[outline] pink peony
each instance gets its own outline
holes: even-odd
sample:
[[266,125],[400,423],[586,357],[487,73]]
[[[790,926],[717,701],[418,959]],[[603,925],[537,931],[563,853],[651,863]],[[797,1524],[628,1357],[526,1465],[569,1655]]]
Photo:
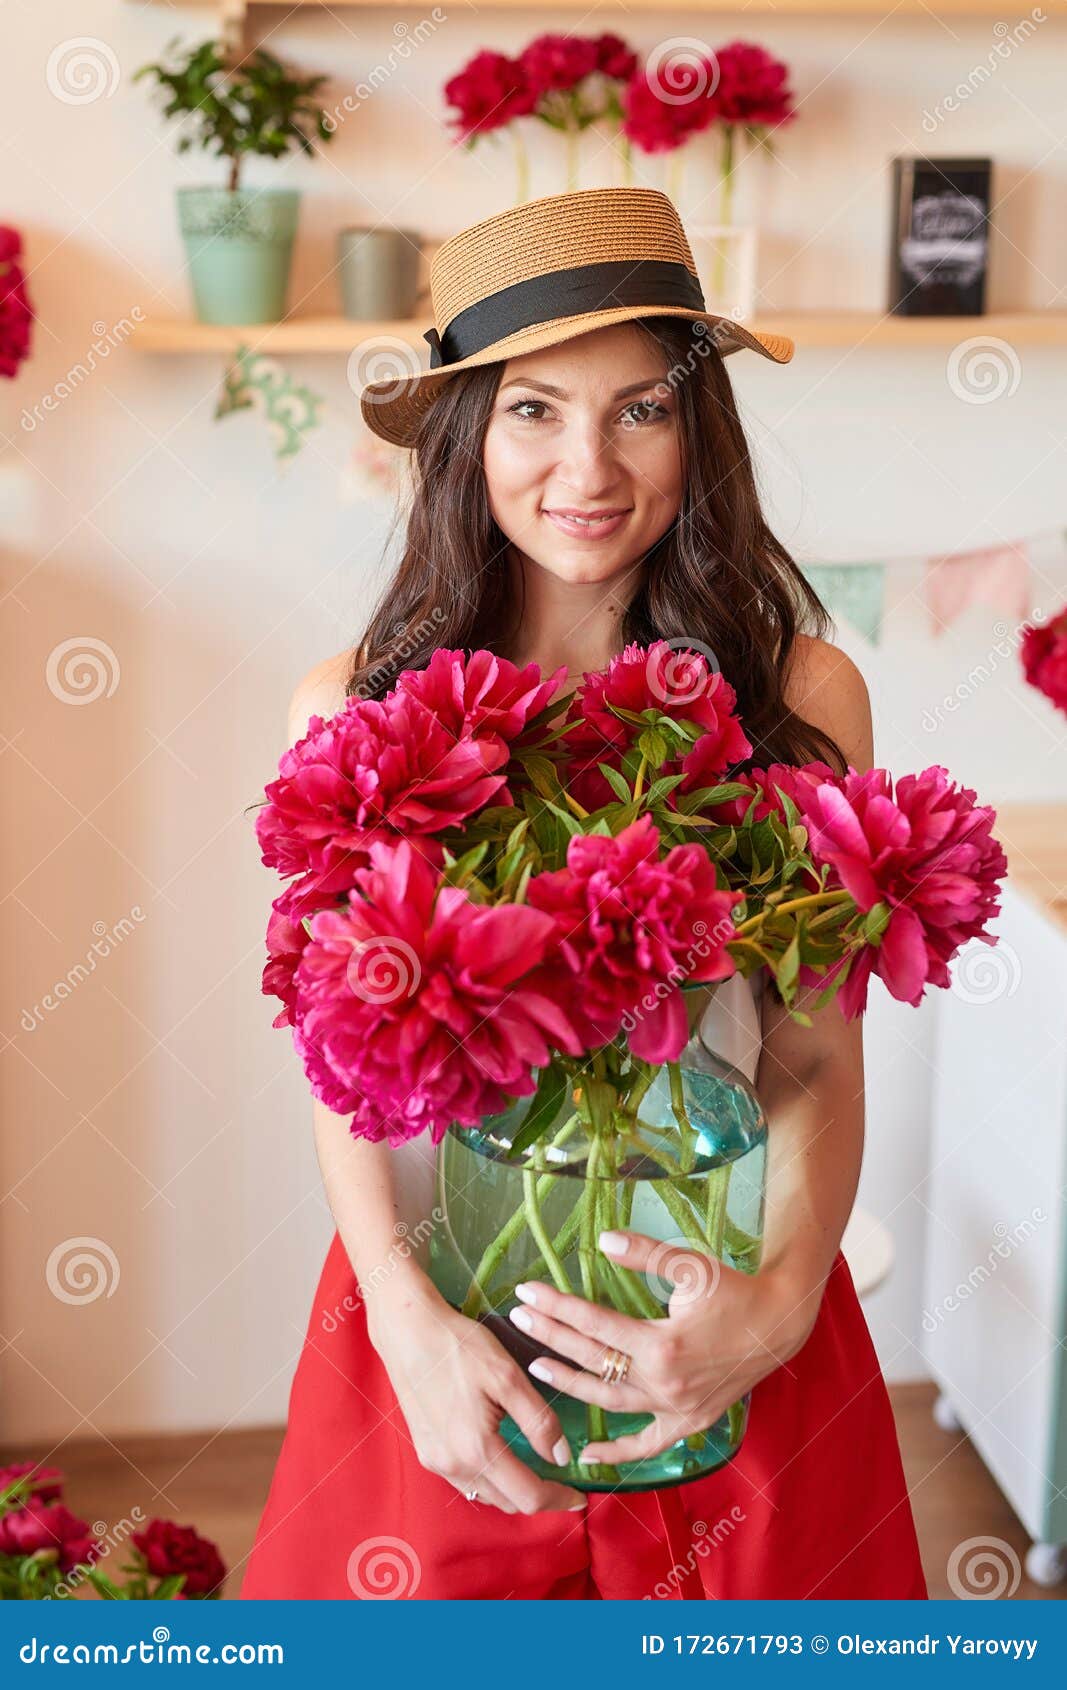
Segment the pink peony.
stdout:
[[319,912],[311,920],[312,937],[296,971],[299,1048],[314,1091],[329,1082],[364,1094],[351,1127],[357,1135],[399,1142],[428,1128],[437,1143],[452,1122],[472,1124],[536,1089],[531,1070],[548,1064],[551,1044],[577,1055],[581,1047],[565,1015],[532,973],[555,943],[555,923],[546,915],[525,906],[479,907],[460,889],[445,886],[421,856],[405,841],[372,846],[369,867],[359,871],[346,909]]
[[1021,654],[1025,679],[1052,701],[1061,710],[1067,713],[1067,606],[1045,626],[1027,625],[1023,630]]
[[532,908],[550,913],[559,927],[561,955],[573,974],[566,1007],[586,1045],[594,1049],[615,1038],[627,1017],[634,1017],[629,1043],[635,1055],[655,1063],[676,1059],[688,1040],[688,1019],[679,983],[720,981],[734,972],[734,962],[724,947],[735,931],[729,913],[743,895],[718,888],[712,863],[700,845],[676,846],[659,861],[660,835],[650,817],[644,816],[615,837],[577,836],[570,841],[566,868],[534,876],[528,887],[528,900]]
[[328,723],[313,715],[306,736],[281,756],[278,779],[265,788],[269,802],[257,815],[256,830],[265,863],[283,875],[314,874],[317,892],[346,893],[373,840],[398,835],[427,835],[458,824],[493,799],[503,788],[508,746],[495,733],[457,740],[415,696],[397,691],[381,702],[352,698]]
[[731,781],[745,785],[749,789],[745,796],[708,806],[703,812],[723,824],[741,826],[755,795],[756,803],[753,819],[758,822],[773,813],[784,818],[784,811],[779,793],[784,792],[794,803],[801,814],[802,823],[806,796],[824,782],[833,782],[838,779],[833,770],[824,762],[813,762],[801,767],[774,762],[766,768],[753,768],[730,777]]
[[637,714],[651,708],[675,719],[698,724],[705,732],[678,766],[685,776],[679,789],[684,792],[713,782],[729,766],[749,756],[752,748],[735,713],[737,695],[721,673],[712,669],[704,657],[659,640],[647,648],[632,643],[605,670],[586,676],[572,707],[577,720],[565,738],[574,758],[571,792],[586,808],[594,809],[613,800],[611,789],[595,765],[602,760],[618,768],[623,752],[633,743],[640,730],[614,713],[613,705]]
[[706,130],[715,117],[715,104],[710,92],[713,80],[713,67],[709,60],[694,62],[678,59],[660,66],[656,74],[663,82],[650,81],[646,64],[639,64],[633,72],[623,92],[623,134],[646,153],[672,151],[684,145],[696,134]]
[[0,1555],[29,1556],[44,1551],[56,1551],[59,1569],[66,1574],[78,1566],[91,1562],[99,1552],[99,1542],[92,1535],[89,1524],[75,1517],[61,1502],[47,1503],[34,1496],[24,1507],[0,1517]]
[[788,85],[788,67],[758,45],[735,40],[714,54],[718,69],[718,77],[713,96],[717,121],[723,124],[760,128],[773,128],[790,122],[796,115]]
[[850,771],[842,782],[820,784],[805,803],[805,818],[815,859],[827,863],[863,912],[884,901],[892,912],[878,944],[857,954],[840,995],[841,1009],[850,1020],[865,1008],[869,975],[878,974],[894,997],[917,1006],[927,984],[944,987],[950,984],[949,962],[965,941],[977,937],[992,945],[997,939],[981,930],[1000,909],[996,897],[1008,863],[992,832],[995,810],[977,804],[974,790],[957,787],[943,767],[933,766],[920,774],[901,777],[894,792],[887,770]]
[[199,1535],[192,1527],[182,1526],[170,1521],[153,1519],[141,1530],[132,1534],[132,1541],[143,1557],[150,1575],[162,1579],[181,1574],[185,1581],[180,1594],[183,1599],[219,1596],[226,1576],[226,1568],[215,1543]]
[[613,79],[625,81],[632,75],[637,64],[637,56],[618,35],[610,32],[595,38],[593,44],[596,56],[597,69],[604,75]]
[[595,38],[549,33],[535,38],[521,53],[518,61],[526,84],[539,98],[548,92],[572,89],[598,68],[598,45]]
[[12,379],[30,352],[34,311],[29,299],[24,274],[18,261],[21,255],[22,245],[18,232],[9,226],[0,225],[0,375]]
[[27,1495],[45,1503],[56,1501],[61,1497],[64,1474],[56,1467],[40,1467],[38,1463],[27,1461],[0,1467],[0,1494],[19,1481],[32,1478]]
[[532,112],[538,94],[528,83],[520,63],[501,53],[484,50],[475,55],[461,71],[446,83],[444,91],[447,103],[455,109],[452,121],[459,138],[467,140],[504,126],[517,117]]
[[495,734],[508,741],[515,739],[533,717],[542,711],[568,675],[565,665],[546,680],[542,680],[540,666],[533,662],[520,670],[515,665],[482,649],[470,654],[438,648],[422,671],[405,671],[398,679],[398,687],[430,709],[444,728],[454,736]]

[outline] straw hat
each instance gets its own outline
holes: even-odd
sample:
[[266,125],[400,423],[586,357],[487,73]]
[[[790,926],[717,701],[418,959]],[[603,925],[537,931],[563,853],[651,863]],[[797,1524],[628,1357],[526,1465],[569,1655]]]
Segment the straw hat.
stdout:
[[627,187],[580,190],[523,203],[475,224],[443,243],[432,258],[430,284],[435,326],[423,334],[430,347],[430,369],[370,383],[359,394],[363,418],[372,432],[397,445],[412,446],[422,417],[445,383],[458,372],[554,345],[599,327],[651,315],[677,316],[719,327],[710,338],[723,355],[748,347],[781,364],[792,359],[795,344],[787,337],[748,329],[730,317],[706,311],[691,249],[675,206],[665,194],[655,189]]

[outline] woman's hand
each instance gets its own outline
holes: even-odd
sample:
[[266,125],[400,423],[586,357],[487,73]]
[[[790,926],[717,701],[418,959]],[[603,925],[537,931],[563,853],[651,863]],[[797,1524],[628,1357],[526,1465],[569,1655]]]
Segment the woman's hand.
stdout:
[[[813,1299],[800,1294],[780,1267],[749,1276],[693,1249],[669,1247],[641,1233],[600,1233],[600,1248],[621,1266],[639,1272],[650,1269],[673,1286],[665,1320],[635,1318],[536,1281],[515,1288],[524,1306],[513,1310],[510,1317],[521,1330],[578,1364],[575,1369],[548,1358],[529,1365],[535,1376],[582,1401],[621,1412],[654,1414],[654,1421],[639,1433],[586,1445],[581,1462],[627,1462],[656,1455],[689,1434],[707,1429],[739,1398],[801,1348],[814,1324]],[[625,1382],[607,1385],[600,1377],[601,1363],[609,1346],[633,1357]]]
[[377,1289],[367,1301],[369,1335],[390,1376],[421,1466],[445,1478],[461,1492],[477,1491],[478,1500],[513,1514],[585,1507],[586,1497],[572,1487],[542,1480],[507,1447],[498,1429],[503,1414],[509,1414],[541,1457],[561,1467],[573,1459],[558,1419],[520,1367],[485,1327],[454,1310],[420,1270],[411,1266],[400,1284],[394,1275],[387,1294]]

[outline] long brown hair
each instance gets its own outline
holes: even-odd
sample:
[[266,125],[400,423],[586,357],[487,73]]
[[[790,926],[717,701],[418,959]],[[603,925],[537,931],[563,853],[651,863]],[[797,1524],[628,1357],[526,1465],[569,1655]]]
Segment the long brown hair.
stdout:
[[[621,632],[626,643],[665,639],[710,650],[737,694],[739,713],[754,750],[751,763],[827,761],[843,772],[847,761],[833,738],[787,709],[782,688],[798,631],[825,638],[831,624],[824,605],[763,518],[747,442],[724,361],[700,323],[656,316],[633,325],[649,334],[668,362],[668,382],[676,390],[685,490],[677,519],[641,560],[642,580],[623,617]],[[415,488],[402,559],[370,622],[346,683],[346,693],[376,698],[389,690],[400,670],[424,667],[435,648],[503,650],[522,615],[508,564],[508,540],[491,515],[483,467],[483,443],[504,365],[502,361],[462,372],[446,384],[426,412],[415,445]]]

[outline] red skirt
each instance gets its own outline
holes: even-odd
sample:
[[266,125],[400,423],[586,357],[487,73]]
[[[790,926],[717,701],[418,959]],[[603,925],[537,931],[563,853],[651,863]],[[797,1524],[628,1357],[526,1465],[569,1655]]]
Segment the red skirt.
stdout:
[[243,1584],[241,1598],[334,1599],[926,1599],[927,1593],[887,1390],[845,1258],[837,1254],[814,1328],[801,1352],[754,1387],[747,1431],[738,1455],[723,1470],[670,1489],[590,1496],[586,1511],[507,1515],[490,1505],[467,1501],[450,1483],[420,1467],[385,1368],[370,1342],[355,1276],[336,1235],[325,1264],[290,1399],[288,1427]]

